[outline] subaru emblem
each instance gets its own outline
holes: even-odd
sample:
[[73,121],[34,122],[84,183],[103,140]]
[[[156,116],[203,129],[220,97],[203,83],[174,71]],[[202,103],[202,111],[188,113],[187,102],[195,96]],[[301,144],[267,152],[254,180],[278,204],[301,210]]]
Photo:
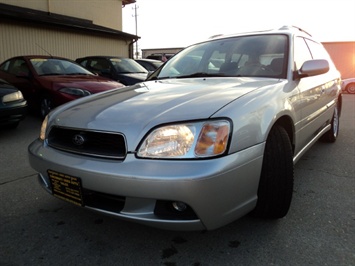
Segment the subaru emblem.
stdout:
[[72,142],[76,145],[79,146],[84,144],[85,140],[85,138],[81,135],[77,134],[72,138]]

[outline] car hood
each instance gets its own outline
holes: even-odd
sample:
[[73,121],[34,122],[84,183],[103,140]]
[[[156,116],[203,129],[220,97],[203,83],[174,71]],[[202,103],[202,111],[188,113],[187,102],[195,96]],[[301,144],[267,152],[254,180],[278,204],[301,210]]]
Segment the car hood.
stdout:
[[[9,85],[4,85],[0,84],[0,97],[4,96],[11,93],[18,91],[18,90],[13,87]],[[0,101],[1,103],[1,98]]]
[[[116,88],[122,87],[123,85],[117,82],[110,80],[98,76],[94,76],[86,75],[88,76],[80,75],[61,75],[55,76],[52,75],[48,76],[40,76],[39,81],[43,84],[50,84],[51,87],[56,90],[60,89],[64,87],[72,87],[86,89],[92,93],[96,93],[109,90]],[[44,86],[47,87],[49,86]]]
[[121,132],[127,137],[131,139],[138,139],[142,138],[144,134],[152,128],[160,124],[182,121],[202,119],[206,119],[231,102],[256,89],[279,82],[279,80],[273,79],[233,78],[217,79],[211,78],[209,79],[197,79],[150,81],[80,99],[59,107],[57,112],[53,114],[55,119],[53,122],[60,126],[117,132]]

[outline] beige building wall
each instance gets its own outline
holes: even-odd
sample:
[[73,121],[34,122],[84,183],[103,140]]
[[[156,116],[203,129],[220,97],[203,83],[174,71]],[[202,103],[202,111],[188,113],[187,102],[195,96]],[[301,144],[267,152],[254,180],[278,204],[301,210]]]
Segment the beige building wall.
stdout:
[[185,48],[181,47],[177,47],[175,48],[158,48],[146,49],[142,49],[142,58],[146,58],[148,56],[157,53],[159,53],[164,54],[162,53],[169,54],[175,54],[179,52],[183,49]]
[[0,3],[16,6],[33,9],[41,11],[75,17],[92,21],[94,24],[122,31],[122,0],[0,0]]
[[353,78],[355,77],[355,42],[325,42],[323,44],[326,49],[332,58],[333,61],[336,66],[340,72],[342,76],[342,79]]
[[116,38],[103,38],[99,36],[91,35],[60,30],[59,32],[52,29],[38,28],[27,26],[3,23],[0,23],[0,63],[11,57],[22,55],[45,55],[49,53],[55,56],[62,56],[73,60],[79,57],[91,55],[114,55],[128,57],[129,55],[126,41],[120,40]]

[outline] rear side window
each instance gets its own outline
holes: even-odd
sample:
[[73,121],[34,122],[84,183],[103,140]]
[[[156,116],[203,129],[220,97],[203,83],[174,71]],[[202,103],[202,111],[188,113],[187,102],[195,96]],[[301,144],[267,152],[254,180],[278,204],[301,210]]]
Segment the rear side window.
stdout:
[[306,42],[311,52],[313,59],[328,59],[329,57],[327,53],[321,44],[318,43],[308,39],[305,39]]
[[87,60],[84,60],[80,62],[80,66],[81,65],[85,67],[87,64]]
[[300,37],[296,37],[295,39],[294,46],[294,60],[295,66],[297,70],[301,68],[304,62],[308,60],[312,60],[312,56],[308,47],[306,43],[304,38]]
[[317,42],[307,39],[305,39],[306,42],[310,50],[313,59],[325,59],[329,62],[330,66],[334,67],[334,65],[331,58],[328,53],[323,46],[323,45]]
[[0,70],[7,72],[9,68],[10,62],[11,61],[7,61],[0,66]]
[[92,68],[92,69],[101,71],[102,70],[110,70],[111,66],[111,65],[107,59],[103,58],[94,58],[89,61],[88,67]]
[[22,59],[12,59],[14,60],[9,60],[2,65],[1,65],[0,69],[11,74],[16,75],[22,72],[24,72],[28,74],[29,71],[24,60]]

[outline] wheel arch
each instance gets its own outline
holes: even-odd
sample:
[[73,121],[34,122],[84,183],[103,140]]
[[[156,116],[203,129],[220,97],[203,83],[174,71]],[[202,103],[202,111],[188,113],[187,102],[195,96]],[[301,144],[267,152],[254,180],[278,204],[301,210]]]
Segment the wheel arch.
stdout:
[[342,104],[343,106],[342,94],[339,94],[337,101],[338,107],[339,117],[341,116],[342,112]]
[[277,119],[273,125],[273,126],[277,125],[283,127],[286,131],[291,143],[292,147],[292,151],[294,154],[295,146],[295,129],[293,121],[291,117],[286,115],[284,115]]

